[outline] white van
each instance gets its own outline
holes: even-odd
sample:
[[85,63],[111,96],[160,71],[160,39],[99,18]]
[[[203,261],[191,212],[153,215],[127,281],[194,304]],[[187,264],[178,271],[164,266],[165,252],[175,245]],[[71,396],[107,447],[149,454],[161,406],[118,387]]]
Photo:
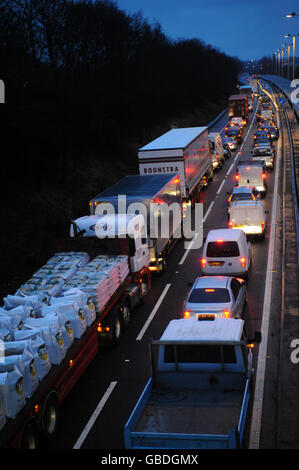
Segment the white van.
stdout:
[[231,204],[229,218],[229,224],[230,228],[235,229],[242,229],[246,235],[250,235],[257,236],[264,239],[265,229],[265,225],[266,215],[262,201],[239,201]]
[[212,154],[212,161],[213,169],[215,169],[221,167],[225,161],[224,150],[221,136],[219,132],[213,132],[208,134],[209,140],[210,149]]
[[250,243],[249,243],[243,230],[239,229],[232,230],[228,229],[218,229],[209,231],[203,247],[201,263],[203,275],[243,276],[248,277],[248,271],[251,265],[252,256]]
[[267,188],[266,179],[266,174],[265,167],[262,161],[255,161],[252,160],[248,161],[243,161],[238,163],[235,176],[236,180],[236,184],[238,187],[247,186],[254,186],[260,192],[262,197],[264,197],[266,193],[266,186]]

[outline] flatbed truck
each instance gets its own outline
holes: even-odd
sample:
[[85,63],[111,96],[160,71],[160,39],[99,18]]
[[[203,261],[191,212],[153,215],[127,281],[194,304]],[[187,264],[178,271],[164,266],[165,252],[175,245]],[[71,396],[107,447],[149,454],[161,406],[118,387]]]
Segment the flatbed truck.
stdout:
[[[71,251],[75,250],[88,252],[91,257],[101,254],[109,255],[128,254],[130,261],[129,265],[130,269],[129,273],[101,310],[96,312],[96,318],[81,337],[75,340],[71,347],[67,350],[66,355],[59,365],[53,365],[47,375],[40,383],[36,391],[26,402],[15,418],[7,418],[6,423],[0,433],[0,448],[37,449],[47,447],[47,443],[53,439],[59,423],[59,408],[89,365],[98,353],[101,346],[114,345],[120,341],[123,330],[128,327],[131,317],[131,313],[147,294],[151,286],[151,274],[149,268],[149,257],[147,245],[141,239],[143,219],[141,215],[124,216],[124,222],[132,227],[138,226],[138,233],[131,238],[127,237],[118,237],[119,233],[112,239],[102,239],[98,238],[103,229],[109,221],[105,216],[96,218],[99,226],[97,235],[91,230],[84,229],[83,225],[91,227],[84,218],[84,223],[73,221],[71,229],[71,237],[65,240],[64,249]],[[94,218],[89,218],[89,222],[94,222]]]
[[[251,343],[249,348],[244,329],[244,319],[216,319],[212,320],[180,319],[170,321],[160,340],[151,342],[151,354],[152,374],[145,387],[124,428],[124,446],[128,449],[213,449],[240,448],[242,444],[250,394],[251,381],[253,376]],[[253,340],[258,342],[262,339],[258,332]]]

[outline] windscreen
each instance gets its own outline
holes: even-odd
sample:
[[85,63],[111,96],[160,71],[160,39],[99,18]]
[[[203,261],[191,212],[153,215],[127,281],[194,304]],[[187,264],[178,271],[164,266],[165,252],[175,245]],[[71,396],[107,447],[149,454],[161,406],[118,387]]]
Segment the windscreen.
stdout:
[[178,345],[174,346],[170,345],[166,345],[164,351],[164,363],[176,363],[174,362],[182,363],[231,363],[229,364],[236,363],[235,347],[228,345],[222,347],[223,353],[221,356],[221,346],[213,345]]
[[268,148],[256,148],[254,151],[253,156],[271,156],[272,154],[271,150]]
[[230,302],[230,295],[228,289],[224,288],[196,288],[192,290],[192,291],[189,297],[188,302],[193,303],[226,303]]
[[251,194],[252,193],[239,193],[237,194],[233,194],[231,200],[231,202],[235,202],[241,200],[252,200],[253,198]]
[[239,250],[238,243],[235,241],[218,241],[214,242],[209,242],[207,248],[206,256],[209,257],[213,258],[220,257],[237,257],[240,255]]

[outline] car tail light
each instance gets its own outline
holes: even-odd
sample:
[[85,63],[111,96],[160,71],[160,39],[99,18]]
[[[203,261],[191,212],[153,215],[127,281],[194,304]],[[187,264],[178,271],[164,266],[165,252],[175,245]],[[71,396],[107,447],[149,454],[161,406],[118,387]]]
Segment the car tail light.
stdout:
[[190,317],[190,310],[186,310],[184,313],[184,319],[189,319]]
[[238,182],[239,178],[239,175],[237,174],[236,173],[235,178]]
[[231,229],[233,225],[233,223],[232,222],[228,222],[228,225]]
[[265,227],[265,222],[261,222],[261,228],[264,229]]
[[266,178],[266,173],[263,172],[262,177],[264,181]]
[[230,318],[230,312],[227,310],[226,309],[223,313],[225,318]]
[[244,258],[240,258],[241,267],[245,267],[246,263],[246,259]]
[[202,267],[205,268],[206,266],[207,260],[203,258],[201,259]]

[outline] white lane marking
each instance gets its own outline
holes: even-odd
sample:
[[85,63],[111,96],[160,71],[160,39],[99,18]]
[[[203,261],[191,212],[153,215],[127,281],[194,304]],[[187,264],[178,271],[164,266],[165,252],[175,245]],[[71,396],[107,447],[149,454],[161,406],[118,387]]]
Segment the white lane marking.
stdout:
[[216,195],[218,195],[222,189],[223,186],[225,182],[225,179],[224,179],[218,189],[216,193]]
[[212,201],[208,209],[205,214],[204,219],[203,217],[203,222],[204,224],[206,220],[215,202],[216,201]]
[[[192,241],[186,250],[183,256],[178,264],[181,265],[184,263],[189,253],[192,248],[194,242],[198,236],[198,233],[196,233],[193,240]],[[204,224],[213,206],[215,201],[212,201],[208,209],[205,214],[204,219],[203,217],[203,222]]]
[[281,155],[281,140],[278,153],[279,157],[277,164],[275,166],[275,181],[273,195],[273,201],[271,217],[271,222],[270,239],[268,251],[268,256],[266,278],[264,293],[264,299],[261,330],[262,341],[259,347],[258,359],[255,386],[251,426],[250,430],[249,447],[251,449],[258,449],[260,445],[260,441],[264,386],[268,337],[269,324],[271,308],[272,289],[273,271],[274,258],[275,240],[275,230],[277,214],[278,200],[278,169],[280,165]]
[[114,381],[110,383],[110,384],[102,398],[96,408],[88,422],[81,434],[77,440],[73,448],[74,449],[80,449],[83,443],[95,422],[102,410],[104,406],[109,398],[117,383],[117,381]]
[[183,256],[179,263],[179,265],[182,265],[186,259],[187,255],[188,255],[190,250],[191,250],[194,243],[194,242],[198,236],[200,234],[196,233],[193,239],[190,243]]
[[140,341],[142,338],[149,325],[153,319],[157,312],[163,300],[167,293],[169,288],[170,288],[171,284],[166,284],[166,285],[155,306],[147,320],[136,339],[138,341]]

